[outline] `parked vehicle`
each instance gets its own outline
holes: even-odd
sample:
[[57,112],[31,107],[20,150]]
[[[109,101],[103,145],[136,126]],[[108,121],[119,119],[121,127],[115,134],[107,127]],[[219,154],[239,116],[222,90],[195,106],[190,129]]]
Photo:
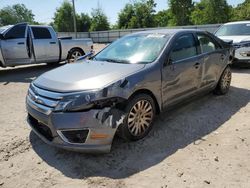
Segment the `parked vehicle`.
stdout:
[[71,39],[70,37],[64,38],[58,38],[55,32],[51,26],[31,25],[26,24],[28,23],[22,23],[12,26],[6,26],[0,28],[0,66],[4,67],[11,66],[23,65],[27,64],[46,63],[53,63],[62,61],[67,60],[73,60],[89,52],[93,49],[93,44],[92,39],[87,38],[81,39]]
[[216,31],[215,35],[221,39],[227,42],[231,40],[235,49],[234,57],[233,62],[236,65],[245,65],[250,66],[250,21],[241,21],[237,22],[233,22],[227,23],[223,25]]
[[28,116],[28,121],[34,132],[47,143],[66,149],[89,152],[106,152],[110,151],[113,138],[116,132],[126,140],[138,140],[146,136],[152,127],[155,116],[164,110],[193,96],[212,91],[221,95],[226,94],[230,88],[231,74],[229,63],[229,50],[221,45],[214,35],[203,31],[179,30],[157,30],[140,32],[123,37],[108,46],[89,60],[82,60],[75,63],[65,65],[45,73],[32,82],[28,91],[26,101]]

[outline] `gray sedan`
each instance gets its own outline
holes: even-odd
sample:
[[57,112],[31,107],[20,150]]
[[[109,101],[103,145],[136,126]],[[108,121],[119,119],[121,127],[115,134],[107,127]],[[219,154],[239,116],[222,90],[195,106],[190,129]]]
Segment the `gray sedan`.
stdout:
[[186,100],[193,96],[200,95],[212,91],[216,94],[224,95],[228,92],[231,80],[231,73],[229,65],[229,50],[223,46],[220,40],[210,33],[194,30],[152,30],[128,35],[116,41],[104,49],[89,60],[81,60],[73,64],[68,64],[45,73],[32,82],[28,91],[26,102],[29,124],[35,133],[48,144],[71,150],[87,152],[110,152],[113,138],[116,133],[125,139],[133,141],[144,138],[151,129],[156,115],[176,104]]

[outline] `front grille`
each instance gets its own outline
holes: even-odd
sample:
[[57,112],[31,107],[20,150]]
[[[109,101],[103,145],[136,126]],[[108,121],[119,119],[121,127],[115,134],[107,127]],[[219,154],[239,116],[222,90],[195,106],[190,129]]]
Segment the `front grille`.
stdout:
[[60,93],[53,92],[46,90],[40,88],[35,86],[36,85],[32,84],[31,85],[28,91],[28,95],[30,99],[34,102],[38,104],[52,109],[58,105],[60,99],[62,98],[62,94]]
[[33,129],[34,129],[39,133],[44,136],[47,140],[52,141],[53,139],[52,133],[50,129],[47,125],[41,123],[36,119],[29,114],[28,117],[29,122]]

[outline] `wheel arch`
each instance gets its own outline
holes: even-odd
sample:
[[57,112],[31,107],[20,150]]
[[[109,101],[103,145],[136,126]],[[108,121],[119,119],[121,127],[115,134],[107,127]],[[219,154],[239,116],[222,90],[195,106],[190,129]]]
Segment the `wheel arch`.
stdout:
[[85,54],[85,53],[83,49],[79,47],[75,47],[71,48],[68,52],[67,57],[67,60],[69,58],[71,53],[73,52],[71,51],[77,50],[81,51],[83,54],[84,56]]
[[153,93],[153,92],[147,89],[138,89],[140,90],[136,90],[133,94],[129,96],[128,100],[130,100],[137,95],[141,94],[145,94],[150,96],[154,101],[156,109],[156,114],[160,114],[161,110],[160,106],[157,100],[157,99]]

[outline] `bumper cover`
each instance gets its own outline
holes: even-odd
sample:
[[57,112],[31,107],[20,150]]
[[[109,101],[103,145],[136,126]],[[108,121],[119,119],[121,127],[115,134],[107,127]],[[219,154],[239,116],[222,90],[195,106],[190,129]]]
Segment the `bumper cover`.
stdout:
[[[52,112],[48,114],[44,114],[34,107],[34,104],[32,104],[26,99],[26,106],[28,113],[27,121],[34,132],[37,135],[46,143],[50,145],[69,150],[74,151],[90,153],[108,153],[111,149],[112,142],[118,126],[113,126],[111,122],[116,117],[112,116],[104,116],[107,118],[103,121],[101,116],[110,109],[95,110],[91,110],[86,112],[64,113],[58,113]],[[75,130],[82,130],[87,128],[89,131],[86,139],[84,143],[69,143],[60,135],[60,131]],[[51,139],[45,136],[36,128],[37,124],[31,119],[35,119],[38,123],[48,127],[51,133]],[[98,134],[107,135],[104,137],[95,137],[93,136]]]

